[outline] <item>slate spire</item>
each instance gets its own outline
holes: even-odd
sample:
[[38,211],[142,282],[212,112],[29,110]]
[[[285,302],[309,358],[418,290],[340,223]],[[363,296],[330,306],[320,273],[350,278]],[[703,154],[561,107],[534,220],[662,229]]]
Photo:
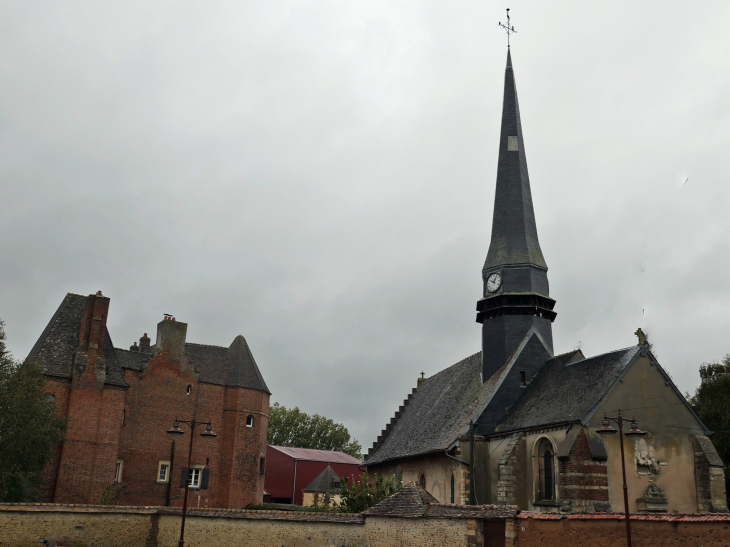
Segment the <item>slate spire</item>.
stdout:
[[519,264],[533,264],[542,268],[548,269],[539,244],[533,206],[517,94],[510,51],[508,50],[505,79],[497,178],[492,229],[491,242],[483,270],[484,272],[496,266]]
[[532,199],[511,54],[508,50],[505,78],[500,140],[491,241],[482,273],[483,281],[483,296],[477,303],[477,321],[482,323],[482,380],[486,381],[504,365],[534,326],[551,354],[553,349],[551,324],[557,314],[552,310],[556,302],[549,298],[548,269],[539,244]]

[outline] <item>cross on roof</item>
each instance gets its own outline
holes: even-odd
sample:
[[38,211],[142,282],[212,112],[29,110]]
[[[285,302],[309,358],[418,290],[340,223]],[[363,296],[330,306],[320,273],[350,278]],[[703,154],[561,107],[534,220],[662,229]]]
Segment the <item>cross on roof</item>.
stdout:
[[512,25],[511,27],[510,21],[509,8],[506,9],[507,15],[507,23],[505,24],[499,22],[499,26],[500,26],[506,30],[508,38],[508,49],[510,46],[510,34],[515,33],[516,33],[516,31]]

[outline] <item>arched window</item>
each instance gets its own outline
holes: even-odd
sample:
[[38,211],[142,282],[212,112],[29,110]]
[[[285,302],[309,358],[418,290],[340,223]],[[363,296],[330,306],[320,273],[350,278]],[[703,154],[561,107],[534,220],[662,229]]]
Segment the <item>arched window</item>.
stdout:
[[419,479],[419,483],[421,487],[425,489],[426,487],[426,480],[425,473],[422,472],[420,475]]
[[455,502],[455,478],[453,473],[452,472],[451,479],[451,494],[450,503],[454,504]]
[[538,482],[537,495],[538,501],[553,501],[556,499],[555,462],[555,458],[553,446],[549,439],[544,438],[539,441],[537,456],[539,472],[538,475]]

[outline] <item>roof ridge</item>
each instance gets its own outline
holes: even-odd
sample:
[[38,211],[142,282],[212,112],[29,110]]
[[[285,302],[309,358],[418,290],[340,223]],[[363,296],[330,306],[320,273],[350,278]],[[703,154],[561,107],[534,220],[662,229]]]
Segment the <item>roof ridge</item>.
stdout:
[[228,348],[224,346],[220,346],[208,344],[204,344],[189,342],[185,341],[185,345],[190,345],[202,347],[210,347],[214,348],[225,349],[227,350]]
[[641,346],[628,346],[628,347],[606,352],[589,357],[586,357],[582,360],[574,362],[569,365],[564,366],[571,366],[582,363],[582,362],[590,360],[607,355],[620,352],[625,351],[632,349],[640,349]]

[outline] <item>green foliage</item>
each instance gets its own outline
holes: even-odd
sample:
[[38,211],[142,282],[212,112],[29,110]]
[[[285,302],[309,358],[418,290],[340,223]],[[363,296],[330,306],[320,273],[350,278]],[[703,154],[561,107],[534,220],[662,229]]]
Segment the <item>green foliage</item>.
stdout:
[[297,407],[289,409],[276,403],[270,407],[268,431],[268,444],[272,445],[341,451],[360,459],[362,447],[356,439],[352,439],[344,425],[336,423],[332,420],[316,414],[310,415],[303,412]]
[[726,465],[725,476],[727,490],[730,494],[730,353],[719,363],[703,364],[700,368],[701,383],[689,401],[695,411],[702,420],[714,433],[712,440],[720,457]]
[[339,509],[342,512],[353,513],[359,513],[379,503],[402,488],[402,480],[394,475],[383,475],[375,474],[373,484],[369,484],[369,477],[368,473],[363,473],[360,481],[355,483],[350,487],[347,481],[343,481],[343,485],[340,491],[340,498]]
[[45,380],[41,366],[33,362],[20,363],[13,359],[5,344],[4,322],[0,321],[0,501],[32,501],[44,466],[51,456],[54,444],[62,440],[66,421],[56,413],[55,405],[45,394]]
[[116,501],[119,495],[121,488],[118,484],[111,484],[102,489],[99,495],[99,505],[113,505]]

